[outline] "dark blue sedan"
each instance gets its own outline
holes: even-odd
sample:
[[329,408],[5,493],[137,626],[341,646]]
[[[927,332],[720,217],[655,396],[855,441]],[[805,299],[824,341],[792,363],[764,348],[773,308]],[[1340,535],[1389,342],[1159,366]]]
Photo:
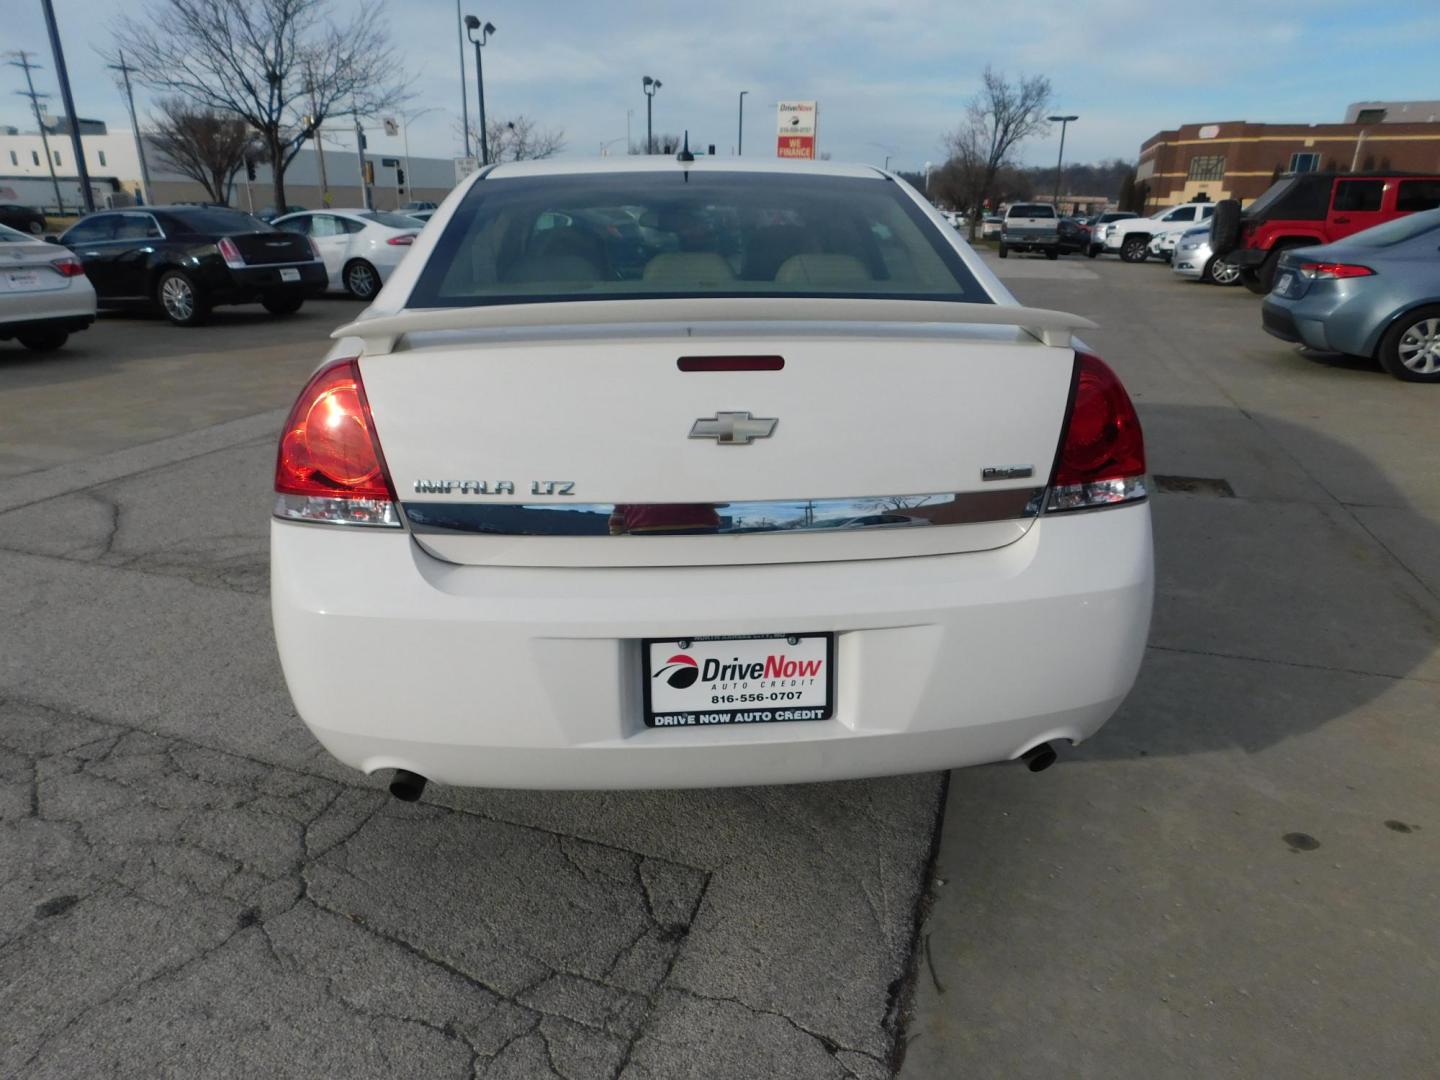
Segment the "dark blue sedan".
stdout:
[[1439,208],[1396,219],[1328,245],[1287,250],[1279,262],[1273,289],[1263,304],[1263,328],[1276,337],[1322,351],[1373,357],[1392,375],[1406,381],[1440,382],[1440,212]]

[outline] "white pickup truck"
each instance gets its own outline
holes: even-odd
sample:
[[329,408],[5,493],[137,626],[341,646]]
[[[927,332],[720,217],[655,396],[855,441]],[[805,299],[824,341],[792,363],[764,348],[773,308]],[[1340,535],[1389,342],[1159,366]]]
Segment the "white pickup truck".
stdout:
[[1010,251],[1041,251],[1051,260],[1057,259],[1060,251],[1060,240],[1058,230],[1059,219],[1054,207],[1046,204],[1017,203],[1007,209],[1002,226],[998,255],[1005,259]]
[[1104,227],[1103,243],[1106,254],[1117,254],[1126,262],[1144,262],[1149,255],[1148,246],[1153,238],[1171,233],[1178,234],[1211,217],[1214,212],[1215,202],[1185,204],[1157,211],[1149,217],[1130,218],[1114,222]]

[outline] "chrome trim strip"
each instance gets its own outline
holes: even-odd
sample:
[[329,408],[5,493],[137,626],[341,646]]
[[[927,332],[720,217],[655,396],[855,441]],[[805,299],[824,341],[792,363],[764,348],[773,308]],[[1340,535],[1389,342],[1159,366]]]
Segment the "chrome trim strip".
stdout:
[[1039,514],[1044,502],[1044,487],[991,491],[801,500],[773,500],[683,504],[404,502],[401,508],[416,534],[476,533],[512,536],[701,535],[755,535],[802,531],[825,533],[866,528],[895,528],[955,525],[1032,518]]

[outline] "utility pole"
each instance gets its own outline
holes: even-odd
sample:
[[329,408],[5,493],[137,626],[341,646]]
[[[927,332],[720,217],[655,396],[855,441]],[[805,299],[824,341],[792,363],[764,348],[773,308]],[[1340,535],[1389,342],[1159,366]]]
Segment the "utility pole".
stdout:
[[17,50],[6,55],[19,56],[18,60],[7,61],[10,65],[22,69],[25,73],[28,90],[16,92],[30,99],[34,116],[41,137],[45,157],[54,190],[58,214],[64,216],[64,205],[54,168],[54,161],[40,108],[39,100],[50,95],[36,93],[30,71],[39,67],[29,61],[29,53],[23,50]]
[[69,118],[71,140],[86,213],[94,212],[95,207],[79,129],[79,120],[76,112],[53,8],[52,0],[41,0],[51,43],[53,60],[64,106]]
[[744,97],[750,92],[747,90],[739,92],[739,111],[737,141],[737,156],[743,156],[743,115]]
[[647,131],[646,154],[653,154],[655,150],[653,136],[653,99],[655,94],[662,85],[660,80],[645,74],[642,79],[642,89],[647,99]]
[[[489,164],[487,121],[485,111],[482,57],[481,51],[490,36],[496,33],[496,27],[488,22],[484,22],[472,15],[466,15],[464,21],[467,34],[474,45],[479,113],[478,117],[481,152],[481,166]],[[480,31],[479,39],[475,37],[476,29]]]
[[138,124],[133,98],[133,93],[130,78],[130,71],[135,70],[125,63],[122,50],[118,55],[119,63],[106,65],[109,69],[120,71],[123,77],[128,109],[132,124],[132,128],[141,175],[141,191],[144,202],[148,205],[153,205],[148,168],[141,134]]

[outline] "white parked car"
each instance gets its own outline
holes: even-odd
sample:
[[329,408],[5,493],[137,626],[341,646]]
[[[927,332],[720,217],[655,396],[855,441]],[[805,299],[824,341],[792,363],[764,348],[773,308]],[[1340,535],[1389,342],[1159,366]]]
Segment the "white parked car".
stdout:
[[[392,792],[416,799],[427,780],[488,787],[617,788],[771,784],[924,771],[1018,758],[1043,769],[1059,745],[1092,736],[1130,691],[1146,640],[1152,600],[1152,543],[1142,430],[1118,377],[1072,338],[1083,317],[1023,307],[909,184],[868,167],[753,159],[633,159],[504,163],[453,192],[372,305],[347,327],[298,397],[280,437],[271,539],[272,613],[282,667],[300,717],[336,758],[366,772],[393,770]],[[606,228],[615,207],[643,207],[669,241],[637,252],[635,236]]]
[[1126,262],[1144,262],[1151,253],[1149,249],[1150,242],[1158,236],[1174,233],[1178,235],[1201,221],[1208,221],[1214,212],[1215,202],[1186,204],[1157,211],[1149,217],[1129,218],[1113,222],[1106,227],[1103,240],[1105,253],[1118,254]]
[[345,209],[301,212],[277,218],[272,223],[276,228],[310,237],[324,260],[329,277],[329,289],[345,291],[360,300],[372,300],[403,259],[424,223],[404,213],[396,212]]
[[49,351],[61,347],[71,334],[88,328],[96,318],[97,297],[80,261],[68,249],[5,226],[0,226],[0,340],[16,340],[33,351]]

